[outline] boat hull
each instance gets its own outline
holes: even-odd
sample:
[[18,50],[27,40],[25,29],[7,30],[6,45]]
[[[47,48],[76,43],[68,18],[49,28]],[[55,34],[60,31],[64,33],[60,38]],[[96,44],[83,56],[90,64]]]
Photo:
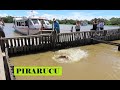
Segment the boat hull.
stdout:
[[52,29],[46,30],[48,29],[45,30],[33,29],[20,28],[13,28],[15,29],[15,33],[16,32],[23,35],[35,35],[43,33],[52,33],[53,30]]

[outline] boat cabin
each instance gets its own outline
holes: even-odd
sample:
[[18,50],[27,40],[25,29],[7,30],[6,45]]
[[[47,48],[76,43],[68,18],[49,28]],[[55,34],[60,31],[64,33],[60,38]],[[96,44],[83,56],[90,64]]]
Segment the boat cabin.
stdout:
[[17,28],[24,28],[37,29],[51,30],[52,30],[52,26],[47,19],[43,18],[33,17],[30,18],[29,16],[29,18],[25,17],[16,17],[14,18],[13,19],[14,23],[14,27]]

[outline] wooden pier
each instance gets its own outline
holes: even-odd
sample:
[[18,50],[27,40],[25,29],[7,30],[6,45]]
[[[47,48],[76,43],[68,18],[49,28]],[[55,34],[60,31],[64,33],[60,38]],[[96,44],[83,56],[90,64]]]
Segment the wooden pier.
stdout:
[[4,65],[3,58],[3,54],[1,50],[1,47],[0,50],[0,80],[6,80],[5,73]]
[[116,29],[112,30],[108,30],[98,31],[93,31],[77,32],[68,33],[52,34],[48,34],[50,35],[45,34],[37,35],[23,36],[8,38],[4,38],[0,39],[1,47],[2,51],[5,51],[5,47],[8,51],[8,55],[11,56],[21,55],[26,54],[38,52],[51,50],[56,49],[60,49],[68,47],[71,47],[80,46],[92,44],[99,43],[98,41],[93,40],[93,38],[99,40],[110,41],[115,40],[119,40],[120,38],[120,29]]
[[[13,65],[12,67],[9,63],[9,57],[20,55],[24,55],[33,53],[45,51],[57,49],[67,48],[79,46],[94,44],[100,43],[104,43],[112,45],[118,46],[118,50],[120,51],[120,43],[114,43],[109,41],[118,40],[120,40],[120,29],[111,29],[113,30],[108,30],[94,31],[76,32],[69,33],[65,33],[55,34],[56,33],[49,34],[31,35],[27,36],[23,36],[7,38],[1,38],[0,41],[1,50],[0,52],[4,52],[5,54],[4,58],[1,53],[0,56],[0,64],[2,64],[2,67],[1,65],[0,70],[2,70],[2,73],[0,73],[0,76],[4,76],[3,77],[2,79],[14,80],[15,79],[13,73]],[[3,72],[3,75],[2,74]]]
[[10,63],[9,61],[9,57],[7,52],[7,48],[4,53],[3,51],[2,53],[1,48],[0,46],[0,48],[0,80],[15,80],[15,78],[13,72],[13,67]]

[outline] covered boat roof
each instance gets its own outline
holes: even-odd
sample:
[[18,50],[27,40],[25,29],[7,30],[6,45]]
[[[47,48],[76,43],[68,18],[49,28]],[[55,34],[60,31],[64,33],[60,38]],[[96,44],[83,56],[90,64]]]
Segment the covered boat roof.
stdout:
[[19,20],[17,21],[22,20],[35,19],[41,19],[46,20],[48,19],[44,17],[40,17],[34,16],[35,17],[32,16],[28,17],[14,17],[13,20]]
[[25,17],[14,17],[13,20],[27,20],[29,18]]
[[44,17],[39,17],[39,19],[45,19],[46,20],[48,18]]

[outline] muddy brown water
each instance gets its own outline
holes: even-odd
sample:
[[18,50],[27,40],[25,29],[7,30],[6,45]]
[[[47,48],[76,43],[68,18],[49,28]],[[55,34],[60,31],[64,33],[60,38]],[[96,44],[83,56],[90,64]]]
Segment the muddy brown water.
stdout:
[[[19,80],[51,80],[55,79],[63,80],[74,79],[85,80],[104,79],[102,80],[113,79],[120,79],[120,53],[117,49],[117,46],[110,45],[104,44],[100,43],[102,44],[90,45],[84,46],[68,49],[64,49],[62,52],[63,56],[67,55],[70,56],[74,56],[72,57],[71,58],[71,63],[68,63],[65,62],[63,61],[67,61],[63,59],[62,63],[59,62],[59,59],[53,59],[59,51],[55,52],[50,51],[43,53],[34,54],[10,58],[10,62],[15,66],[62,66],[63,70],[63,75],[61,76],[22,76],[16,76],[16,79]],[[12,29],[13,24],[6,23],[5,26],[4,31],[7,37],[21,36],[19,34],[15,33],[13,27]],[[66,32],[70,32],[70,30],[73,25],[60,25],[61,27],[61,33]],[[81,26],[81,31],[89,31],[92,27],[92,25],[87,25],[89,26]],[[105,26],[105,29],[114,29],[118,28],[118,26]],[[114,42],[119,42],[120,44],[120,41],[116,41]],[[83,52],[87,52],[87,56],[86,53]]]
[[[70,60],[74,60],[74,58],[75,57],[78,56],[79,60],[75,62],[67,63],[61,62],[63,63],[57,62],[57,59],[55,60],[52,58],[57,54],[55,53],[59,51],[54,52],[50,51],[42,53],[27,55],[23,56],[15,57],[10,58],[10,62],[15,66],[62,66],[63,70],[63,72],[62,76],[16,76],[16,79],[19,80],[74,80],[72,79],[77,80],[120,80],[120,51],[116,50],[119,48],[117,46],[109,45],[101,43],[94,45],[92,45],[82,46],[74,48],[66,49],[65,50],[63,54],[65,53],[66,55],[70,52],[68,51],[71,50],[71,55],[77,55],[75,56]],[[76,54],[76,50],[80,50],[81,52],[77,54]],[[83,52],[86,52],[87,55],[85,56],[83,56]],[[120,40],[116,41],[113,41],[120,43]],[[83,57],[81,58],[82,55]]]

